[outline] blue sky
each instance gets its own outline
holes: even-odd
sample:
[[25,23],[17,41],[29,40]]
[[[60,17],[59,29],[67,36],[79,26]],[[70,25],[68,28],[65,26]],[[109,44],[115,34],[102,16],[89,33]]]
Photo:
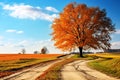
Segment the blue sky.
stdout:
[[54,19],[54,18],[58,17],[59,13],[62,12],[63,8],[68,4],[72,2],[83,3],[89,5],[87,6],[96,7],[100,7],[100,9],[104,9],[105,8],[107,12],[107,16],[110,17],[115,25],[116,31],[115,33],[111,35],[112,39],[111,41],[112,47],[113,48],[120,48],[120,15],[119,17],[120,11],[120,4],[119,6],[120,1],[118,0],[0,0],[0,53],[16,53],[20,52],[22,48],[25,48],[28,53],[32,53],[37,50],[38,50],[39,52],[42,47],[47,46],[51,53],[55,53],[60,52],[59,50],[55,49],[54,45],[53,47],[53,41],[52,43],[50,34],[52,31],[50,27],[51,27],[52,22]]

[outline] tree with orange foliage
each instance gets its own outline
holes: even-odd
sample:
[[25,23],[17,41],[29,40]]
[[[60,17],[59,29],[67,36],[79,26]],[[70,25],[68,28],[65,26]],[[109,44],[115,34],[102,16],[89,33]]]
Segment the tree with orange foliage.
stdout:
[[101,10],[97,7],[89,7],[84,4],[69,3],[64,9],[63,12],[60,13],[58,18],[55,19],[52,25],[52,31],[53,29],[52,36],[53,36],[52,39],[53,41],[54,39],[55,43],[54,45],[58,48],[64,51],[70,51],[74,49],[78,48],[80,52],[80,57],[83,57],[82,51],[84,48],[84,50],[92,48],[95,49],[104,49],[102,50],[109,49],[110,47],[110,42],[109,42],[111,39],[110,34],[116,31],[115,30],[115,29],[110,18],[106,16],[106,14],[105,9]]

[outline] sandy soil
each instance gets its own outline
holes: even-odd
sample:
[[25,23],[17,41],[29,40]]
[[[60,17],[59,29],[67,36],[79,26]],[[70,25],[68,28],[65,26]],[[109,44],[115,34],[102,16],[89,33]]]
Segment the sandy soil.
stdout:
[[63,68],[61,73],[62,77],[63,80],[120,80],[120,79],[118,79],[108,76],[107,75],[100,72],[92,69],[88,67],[87,67],[86,63],[89,61],[83,60],[78,60],[80,61],[76,61],[68,64],[63,67],[65,68]]
[[62,60],[60,60],[58,61],[56,61],[48,62],[44,64],[40,64],[32,67],[19,72],[3,78],[0,78],[0,80],[34,80],[39,76],[52,65],[60,61]]

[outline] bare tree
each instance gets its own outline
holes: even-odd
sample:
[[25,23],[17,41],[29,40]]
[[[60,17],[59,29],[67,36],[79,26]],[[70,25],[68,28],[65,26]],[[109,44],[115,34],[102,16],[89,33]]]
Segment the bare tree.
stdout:
[[46,54],[48,51],[49,50],[45,47],[44,46],[41,50],[41,54]]
[[21,52],[23,53],[21,54],[23,54],[27,53],[26,52],[25,48],[24,50],[23,48]]

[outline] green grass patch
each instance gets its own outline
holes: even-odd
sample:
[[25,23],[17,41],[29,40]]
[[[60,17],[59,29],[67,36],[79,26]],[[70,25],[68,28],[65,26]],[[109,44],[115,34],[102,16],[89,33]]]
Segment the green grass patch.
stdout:
[[71,58],[77,59],[75,58],[80,58],[79,54],[74,54]]
[[73,54],[75,55],[70,58],[79,59],[84,59],[91,60],[99,58],[99,57],[95,55],[91,55],[83,54],[83,58],[82,56],[81,58],[79,54]]

